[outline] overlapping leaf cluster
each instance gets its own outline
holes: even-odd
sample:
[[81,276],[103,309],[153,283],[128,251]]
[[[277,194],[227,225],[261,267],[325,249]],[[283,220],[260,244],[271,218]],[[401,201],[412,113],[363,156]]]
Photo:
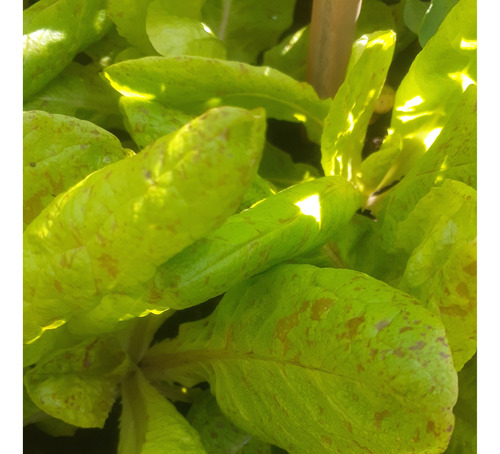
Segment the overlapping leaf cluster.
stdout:
[[[24,348],[25,420],[54,435],[71,434],[78,427],[102,427],[116,399],[122,402],[119,454],[200,453],[271,453],[277,446],[290,452],[455,453],[475,450],[474,425],[476,326],[476,5],[474,0],[415,2],[364,1],[346,79],[334,99],[321,100],[303,79],[309,28],[290,30],[296,0],[269,2],[250,0],[120,1],[42,0],[24,11]],[[380,150],[365,158],[362,144],[395,55],[418,41],[423,46],[397,90],[389,132]],[[303,125],[308,137],[321,148],[321,168],[291,161],[289,154],[266,141],[267,118]],[[178,335],[150,346],[157,331],[174,312],[201,304],[219,297],[215,311],[205,319],[181,325]],[[171,402],[191,402],[190,412],[183,416]],[[195,385],[207,381],[210,390],[202,391]]]

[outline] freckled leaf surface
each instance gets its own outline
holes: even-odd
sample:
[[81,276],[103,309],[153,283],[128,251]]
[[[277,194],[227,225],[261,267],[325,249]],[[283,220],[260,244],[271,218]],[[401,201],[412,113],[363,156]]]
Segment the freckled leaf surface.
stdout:
[[121,96],[119,103],[120,108],[124,117],[124,123],[127,130],[135,142],[141,149],[145,147],[161,137],[175,131],[186,124],[193,119],[193,116],[186,114],[181,111],[168,108],[157,102],[139,98]]
[[[305,83],[300,83],[280,72],[268,67],[257,67],[243,63],[198,57],[184,56],[175,58],[163,57],[148,57],[131,61],[125,61],[105,68],[104,74],[114,88],[125,96],[139,95],[164,104],[170,108],[179,109],[192,114],[200,114],[210,107],[221,105],[232,105],[246,108],[265,107],[268,117],[295,122],[304,122],[313,138],[319,139],[324,119],[328,112],[330,101],[319,99],[311,86]],[[201,79],[198,74],[204,74]]]
[[118,139],[108,132],[89,122],[66,116],[51,114],[41,111],[29,111],[23,113],[23,222],[28,225],[56,196],[68,189],[94,171],[134,154],[132,151],[123,149]]
[[[397,91],[391,122],[391,127],[401,139],[401,152],[398,157],[387,169],[387,174],[380,187],[391,183],[407,173],[428,147],[425,143],[437,134],[461,99],[461,95],[469,84],[477,80],[476,33],[476,0],[461,0],[448,14],[437,32],[429,41],[421,52],[417,55]],[[383,143],[381,150],[386,149]]]
[[118,454],[207,454],[200,440],[199,434],[177,410],[174,405],[158,392],[144,377],[140,370],[122,382],[122,413],[120,423],[120,436],[118,448]]
[[72,314],[84,313],[96,306],[101,295],[122,290],[145,282],[153,276],[157,266],[211,230],[219,226],[239,205],[245,192],[256,173],[264,143],[265,121],[262,110],[251,112],[231,106],[212,110],[194,120],[176,133],[165,137],[133,157],[112,164],[96,172],[55,199],[24,232],[24,295],[27,314],[25,329],[26,342],[36,337],[34,327],[38,323],[41,327],[64,322]]
[[227,46],[229,59],[251,63],[255,63],[260,52],[276,44],[280,36],[293,24],[293,14],[296,0],[275,0],[271,1],[263,0],[206,0],[202,11],[203,19],[207,24]]
[[59,75],[22,105],[24,110],[42,110],[50,113],[67,115],[90,121],[104,128],[123,128],[118,107],[119,96],[98,74],[97,69],[89,66],[84,66],[72,61]]
[[146,355],[142,363],[146,376],[154,380],[176,381],[190,386],[207,379],[221,409],[238,427],[263,440],[281,447],[292,453],[392,453],[411,452],[442,453],[449,441],[453,427],[452,409],[457,397],[457,378],[440,318],[426,309],[415,299],[364,274],[346,269],[321,269],[305,265],[281,265],[230,290],[207,319],[181,326],[178,338],[156,344]]
[[159,267],[153,281],[153,285],[146,297],[148,301],[161,307],[184,308],[198,304],[225,292],[234,284],[295,256],[309,251],[326,242],[333,233],[342,228],[362,204],[361,194],[341,177],[325,177],[297,185],[265,199],[247,210],[232,216],[221,226]]
[[118,385],[130,370],[132,364],[119,345],[117,341],[111,338],[101,338],[87,341],[75,347],[54,354],[40,362],[25,375],[25,384],[29,394],[37,406],[48,414],[65,422],[80,427],[103,427],[113,403],[118,396]]
[[476,272],[477,247],[476,242],[477,208],[476,191],[463,183],[450,180],[446,180],[441,187],[432,190],[418,202],[415,208],[398,227],[396,245],[411,252],[399,288],[413,295],[430,307],[438,307],[444,325],[456,368],[460,370],[476,351],[476,307],[477,295]]
[[208,454],[226,454],[267,453],[271,454],[271,448],[268,444],[261,442],[237,427],[230,421],[226,417],[219,408],[215,397],[207,390],[202,397],[193,403],[186,417],[192,426],[197,430],[200,435],[201,440]]
[[107,20],[105,10],[107,1],[103,0],[42,0],[23,11],[23,94],[25,99],[29,98],[43,87],[71,62],[74,56],[89,45],[103,37],[108,30],[111,23]]
[[363,147],[367,128],[377,99],[384,84],[387,73],[392,60],[395,42],[395,34],[391,31],[383,31],[364,36],[354,44],[351,58],[345,80],[339,89],[330,107],[329,113],[325,120],[325,125],[321,139],[322,166],[326,175],[341,175],[350,181],[357,182],[361,164],[361,154]]

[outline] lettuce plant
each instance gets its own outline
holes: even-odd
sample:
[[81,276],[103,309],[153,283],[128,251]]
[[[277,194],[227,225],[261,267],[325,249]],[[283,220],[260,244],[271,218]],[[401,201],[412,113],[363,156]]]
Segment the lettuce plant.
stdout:
[[[305,80],[309,27],[295,20],[296,0],[186,0],[182,2],[151,0],[41,0],[24,10],[24,423],[55,436],[71,436],[78,430],[104,427],[113,407],[120,410],[118,454],[203,453],[392,453],[453,454],[475,452],[476,252],[476,0],[416,2],[364,0],[345,78],[334,98],[321,99]],[[394,104],[378,151],[365,153],[381,94],[388,83],[395,85]],[[272,144],[271,131],[282,123],[303,140]],[[321,152],[319,161],[307,154],[305,144]],[[412,64],[404,67],[404,55],[413,52]]]

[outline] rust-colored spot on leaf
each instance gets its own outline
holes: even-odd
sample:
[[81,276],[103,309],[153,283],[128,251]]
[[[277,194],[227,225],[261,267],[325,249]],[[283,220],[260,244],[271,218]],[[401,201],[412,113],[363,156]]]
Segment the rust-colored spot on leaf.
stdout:
[[398,357],[403,358],[405,355],[401,347],[399,347],[393,351],[394,355]]
[[407,331],[412,330],[414,329],[411,327],[404,327],[400,329],[399,332],[400,334]]
[[452,432],[453,428],[453,425],[451,425],[445,430],[449,433]]
[[416,431],[416,435],[412,439],[413,442],[416,443],[420,442],[420,431],[418,428]]
[[426,430],[427,433],[431,433],[432,432],[436,437],[439,436],[439,432],[437,431],[435,423],[432,421],[427,421]]
[[419,341],[412,346],[408,348],[409,350],[416,351],[422,350],[426,345],[426,342],[420,341]]
[[376,329],[380,332],[381,330],[389,325],[390,325],[391,322],[389,320],[383,319],[385,320],[382,320],[375,325]]
[[444,315],[451,316],[463,317],[467,316],[467,311],[463,308],[458,305],[454,305],[439,307],[439,309],[440,313]]
[[365,319],[364,315],[360,315],[362,316],[355,317],[349,320],[346,324],[348,337],[352,339],[352,338],[356,336],[358,330],[360,325],[365,321]]
[[332,442],[330,438],[325,436],[322,436],[321,438],[322,444],[327,445],[329,447],[331,446]]
[[97,259],[98,261],[100,266],[110,275],[114,278],[116,278],[118,274],[119,270],[118,269],[118,261],[114,258],[111,256],[107,254],[103,254]]
[[298,317],[298,313],[294,313],[289,316],[280,319],[276,325],[274,332],[275,337],[279,339],[283,345],[283,354],[286,354],[290,348],[290,342],[287,337],[290,330],[291,330],[297,326],[299,322]]
[[320,298],[313,303],[311,309],[311,319],[318,321],[322,319],[327,311],[335,304],[335,300],[328,298]]
[[357,367],[356,369],[358,373],[363,372],[365,369],[363,365],[359,363],[358,362]]
[[375,425],[377,429],[380,429],[382,421],[386,418],[390,416],[390,412],[388,410],[384,410],[380,412],[376,412],[374,415]]
[[345,425],[348,431],[352,434],[353,432],[352,425],[347,421],[345,421]]
[[477,261],[475,261],[471,263],[465,266],[464,265],[463,271],[472,276],[476,276],[477,274]]
[[54,280],[54,286],[58,293],[62,293],[62,287],[61,283],[57,280]]
[[460,282],[456,287],[455,289],[458,294],[464,298],[469,299],[470,297],[468,288],[465,282]]

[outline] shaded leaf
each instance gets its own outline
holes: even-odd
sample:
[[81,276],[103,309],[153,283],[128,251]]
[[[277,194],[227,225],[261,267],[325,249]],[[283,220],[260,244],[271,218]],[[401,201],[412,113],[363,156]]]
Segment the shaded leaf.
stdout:
[[24,261],[25,341],[31,341],[42,332],[38,330],[58,327],[71,316],[85,313],[98,305],[102,296],[106,294],[111,303],[123,304],[124,290],[147,281],[153,276],[157,266],[220,224],[237,209],[256,172],[264,144],[265,120],[262,110],[250,112],[242,109],[226,107],[211,110],[175,133],[161,139],[135,156],[112,164],[95,172],[83,181],[58,197],[29,225],[24,234]]
[[206,0],[202,11],[203,19],[216,34],[226,45],[229,59],[254,64],[259,53],[276,44],[280,36],[293,24],[293,13],[296,0],[275,0],[271,2],[263,0]]
[[65,422],[80,427],[103,427],[109,412],[118,394],[118,385],[131,369],[132,365],[128,357],[123,351],[116,340],[109,338],[98,338],[89,340],[73,348],[59,352],[40,362],[25,375],[25,384],[30,396],[38,407],[48,414]]
[[25,101],[42,88],[71,62],[76,54],[105,35],[111,24],[107,19],[105,14],[106,0],[88,0],[84,2],[77,0],[41,0],[23,12],[23,94]]
[[419,32],[420,25],[429,7],[428,3],[425,3],[420,0],[405,0],[404,5],[404,21],[406,25],[413,33],[418,34]]
[[459,0],[431,0],[430,4],[423,17],[418,32],[419,41],[422,47],[424,47],[428,41],[437,31],[446,16],[457,3]]
[[[356,25],[355,40],[359,39],[362,35],[369,34],[383,30],[391,30],[396,31],[395,21],[390,7],[380,0],[363,0],[359,16]],[[397,41],[399,40],[399,35]]]
[[23,113],[23,221],[27,225],[58,195],[77,183],[91,173],[111,163],[133,155],[132,151],[123,149],[118,139],[106,131],[89,122],[66,116],[56,114],[52,115],[42,111],[29,111]]
[[391,30],[387,32],[378,32],[361,37],[354,45],[345,80],[339,89],[332,103],[327,117],[321,139],[322,166],[326,175],[340,175],[360,186],[360,177],[361,155],[364,143],[366,132],[375,104],[384,84],[394,51],[395,35]]
[[154,307],[168,307],[180,309],[198,304],[223,293],[235,284],[286,260],[310,251],[325,243],[337,230],[341,230],[362,203],[362,195],[341,177],[325,177],[297,185],[268,198],[246,210],[227,219],[222,226],[212,232],[159,267],[149,291],[145,297]]
[[[256,67],[242,63],[197,57],[184,56],[175,58],[161,57],[151,57],[130,61],[125,61],[106,68],[104,74],[114,88],[125,96],[140,97],[161,103],[173,109],[179,109],[190,114],[200,114],[208,108],[223,105],[232,105],[246,108],[265,107],[268,117],[284,120],[304,123],[313,137],[318,138],[323,126],[323,119],[327,115],[330,101],[319,99],[311,86],[304,83],[300,83],[277,71],[267,67]],[[199,74],[205,75],[200,80]]]
[[277,192],[270,183],[258,175],[256,175],[249,188],[245,194],[238,210],[238,211],[242,211],[247,209],[258,202],[271,196]]
[[118,454],[159,454],[163,453],[176,454],[206,454],[197,432],[176,409],[173,404],[161,395],[144,377],[138,369],[135,374],[125,380],[122,384],[122,414],[120,424],[120,436],[118,448]]
[[424,308],[417,300],[366,275],[350,270],[320,269],[305,265],[282,265],[231,289],[208,318],[181,326],[178,338],[154,345],[141,364],[146,375],[153,380],[177,381],[187,386],[208,380],[219,405],[227,417],[243,430],[294,453],[312,452],[317,453],[391,453],[412,452],[441,453],[447,446],[453,427],[452,409],[457,397],[457,379],[442,325],[437,315]]
[[73,436],[78,428],[59,419],[53,418],[48,418],[36,423],[37,428],[43,432],[53,437],[69,437]]

